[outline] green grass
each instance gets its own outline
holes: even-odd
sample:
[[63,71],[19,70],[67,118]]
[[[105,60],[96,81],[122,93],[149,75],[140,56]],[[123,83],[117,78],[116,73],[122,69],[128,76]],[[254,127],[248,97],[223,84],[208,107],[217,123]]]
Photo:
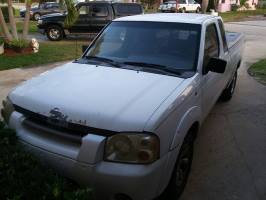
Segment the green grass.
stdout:
[[266,86],[266,59],[263,59],[259,61],[258,62],[253,64],[248,70],[248,73],[252,76],[254,76],[257,80],[263,84],[265,84]]
[[[74,42],[67,42],[63,41],[61,42],[48,42],[40,43],[40,50],[38,53],[34,54],[26,55],[22,55],[13,57],[9,57],[1,55],[0,58],[0,70],[4,70],[13,68],[22,67],[26,67],[31,66],[33,67],[37,65],[51,63],[61,61],[72,60],[76,58],[76,46]],[[85,42],[81,43],[80,41],[77,46],[77,57],[78,57],[82,54],[82,50],[81,49],[82,44],[89,44]]]
[[[29,24],[29,33],[36,33],[38,30],[37,26],[37,22],[35,21],[30,21]],[[17,29],[18,33],[22,33],[23,29],[23,21],[19,21],[15,24],[17,25]],[[9,23],[8,26],[11,33],[11,29],[9,25]],[[0,28],[0,33],[1,31],[1,26]]]
[[17,140],[15,132],[9,129],[4,128],[4,124],[0,120],[0,200],[22,200],[26,199],[43,200],[51,200],[49,199],[58,200],[93,200],[93,195],[92,190],[88,188],[82,188],[73,182],[58,175],[51,169],[40,164],[37,158],[36,158],[24,150]]
[[256,9],[258,10],[241,11],[230,11],[232,12],[219,13],[219,14],[223,19],[225,22],[240,21],[249,16],[261,15],[266,14],[266,9]]

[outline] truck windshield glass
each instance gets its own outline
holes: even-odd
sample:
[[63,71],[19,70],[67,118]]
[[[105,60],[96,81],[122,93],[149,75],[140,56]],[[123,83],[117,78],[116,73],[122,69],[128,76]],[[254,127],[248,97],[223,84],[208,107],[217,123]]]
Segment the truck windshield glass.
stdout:
[[86,57],[96,57],[107,58],[120,63],[143,63],[143,62],[156,65],[160,65],[176,69],[187,71],[195,70],[197,64],[200,35],[201,26],[196,24],[178,23],[144,22],[113,22],[106,28],[100,36],[90,48],[87,53]]

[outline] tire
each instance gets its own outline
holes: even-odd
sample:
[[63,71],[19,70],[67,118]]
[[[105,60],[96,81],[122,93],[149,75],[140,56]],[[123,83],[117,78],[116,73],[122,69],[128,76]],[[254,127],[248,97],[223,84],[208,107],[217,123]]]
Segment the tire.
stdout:
[[185,13],[186,11],[186,9],[185,8],[181,8],[180,11],[181,13]]
[[197,7],[196,11],[194,12],[199,13],[200,13],[200,7]]
[[63,32],[62,28],[61,27],[56,25],[51,25],[53,26],[49,26],[47,29],[46,33],[49,40],[54,41],[58,41],[62,39],[64,35]]
[[191,168],[193,156],[193,149],[194,145],[193,145],[195,137],[194,137],[192,133],[188,133],[180,149],[178,157],[169,183],[167,187],[163,193],[158,199],[159,200],[166,200],[164,199],[171,200],[176,200],[180,197],[184,190],[186,185],[189,174]]
[[237,80],[237,71],[236,71],[230,83],[223,91],[220,97],[221,100],[226,102],[227,101],[231,100],[232,97],[234,93]]
[[39,20],[41,16],[40,13],[34,13],[33,18],[33,20],[38,21]]

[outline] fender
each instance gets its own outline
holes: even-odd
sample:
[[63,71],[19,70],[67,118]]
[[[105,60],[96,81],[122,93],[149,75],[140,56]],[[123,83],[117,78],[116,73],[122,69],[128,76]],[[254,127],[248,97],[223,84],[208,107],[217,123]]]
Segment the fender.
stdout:
[[201,123],[201,111],[200,107],[196,106],[192,107],[183,115],[183,116],[177,126],[177,128],[174,135],[172,143],[170,147],[170,150],[172,150],[178,146],[183,140],[185,136],[193,124],[193,123],[197,122]]

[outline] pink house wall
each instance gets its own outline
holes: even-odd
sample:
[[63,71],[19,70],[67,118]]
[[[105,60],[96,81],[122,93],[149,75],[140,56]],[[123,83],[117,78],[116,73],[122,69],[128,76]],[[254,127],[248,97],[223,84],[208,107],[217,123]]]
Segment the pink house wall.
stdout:
[[[240,5],[240,0],[219,0],[218,8],[218,12],[226,12],[231,10],[231,5],[234,4]],[[253,7],[258,4],[258,0],[247,0],[246,3],[248,3],[251,8],[253,5]]]

